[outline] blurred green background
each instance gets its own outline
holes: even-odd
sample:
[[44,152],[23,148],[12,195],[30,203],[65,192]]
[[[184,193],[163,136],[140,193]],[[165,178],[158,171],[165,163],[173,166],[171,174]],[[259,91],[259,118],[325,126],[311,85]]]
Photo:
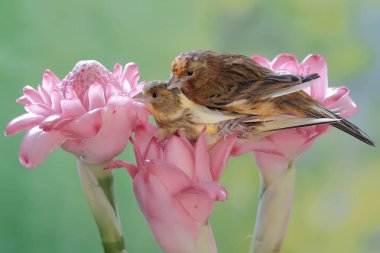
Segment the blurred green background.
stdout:
[[[208,49],[233,52],[249,55],[262,54],[271,59],[277,54],[283,52],[293,53],[301,60],[310,53],[320,53],[328,60],[330,85],[347,85],[361,110],[352,120],[380,143],[380,99],[379,73],[380,69],[380,4],[379,0],[263,1],[234,0],[192,1],[158,0],[122,1],[79,0],[73,1],[13,0],[0,2],[0,67],[1,107],[0,128],[4,129],[10,120],[24,111],[15,101],[21,94],[22,87],[27,84],[35,86],[40,82],[43,71],[49,67],[62,79],[80,59],[97,59],[110,69],[117,62],[124,64],[130,61],[138,62],[143,80],[168,79],[170,62],[180,52],[192,49]],[[315,144],[297,163],[298,171],[293,213],[282,252],[289,253],[337,252],[354,253],[380,252],[380,148],[371,148],[336,130],[332,130],[318,140]],[[82,193],[73,156],[59,149],[34,171],[23,168],[18,161],[18,152],[22,134],[10,137],[1,137],[0,147],[1,165],[0,188],[0,253],[27,252],[86,252],[101,253],[102,249],[96,227]],[[211,219],[220,253],[247,252],[252,234],[259,192],[259,179],[256,167],[251,155],[231,159],[221,182],[229,189],[229,201],[217,205]],[[155,242],[147,224],[139,210],[131,188],[131,180],[125,171],[119,170],[116,174],[116,193],[128,252],[162,252]],[[129,149],[122,155],[133,160]]]

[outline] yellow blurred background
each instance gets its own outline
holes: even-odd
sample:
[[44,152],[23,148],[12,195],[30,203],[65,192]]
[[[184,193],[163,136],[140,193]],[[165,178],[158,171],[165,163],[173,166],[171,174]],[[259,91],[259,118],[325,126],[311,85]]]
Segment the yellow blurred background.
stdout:
[[[262,54],[271,59],[281,52],[293,53],[301,60],[310,53],[322,54],[328,62],[330,86],[345,85],[351,90],[351,95],[360,107],[360,112],[351,119],[379,143],[380,137],[380,87],[379,83],[380,61],[380,2],[376,0],[310,0],[256,1],[240,0],[180,1],[170,0],[110,1],[92,0],[43,1],[14,0],[0,2],[0,64],[1,110],[0,125],[3,130],[10,120],[23,112],[23,108],[15,103],[26,83],[35,86],[40,83],[43,71],[49,67],[62,79],[78,61],[84,59],[96,59],[111,70],[116,62],[124,64],[132,60],[140,65],[141,80],[168,79],[171,59],[181,52],[193,49],[210,49],[247,55]],[[284,253],[318,253],[322,252],[367,253],[380,253],[380,148],[372,148],[337,130],[331,130],[314,144],[297,163],[297,181],[293,211],[283,249]],[[59,149],[34,171],[23,168],[18,161],[18,152],[22,135],[1,138],[0,145],[1,168],[0,187],[0,253],[37,252],[85,252],[102,253],[102,248],[96,227],[82,193],[74,157]],[[259,177],[252,155],[231,159],[221,182],[229,189],[229,201],[217,204],[211,220],[220,253],[247,252],[252,234],[259,194]],[[162,252],[155,242],[134,198],[129,177],[125,171],[119,170],[116,174],[116,195],[128,252]],[[129,147],[122,157],[134,161]]]

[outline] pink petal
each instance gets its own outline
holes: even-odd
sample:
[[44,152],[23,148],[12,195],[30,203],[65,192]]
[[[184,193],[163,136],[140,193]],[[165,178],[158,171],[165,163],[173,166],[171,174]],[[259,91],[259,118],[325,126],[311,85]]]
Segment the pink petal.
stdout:
[[34,167],[41,163],[54,149],[59,146],[65,141],[65,137],[58,132],[54,131],[46,132],[41,129],[37,126],[27,131],[22,142],[20,150],[20,161],[22,165],[28,168]]
[[135,136],[134,141],[136,145],[136,147],[140,154],[145,155],[147,148],[153,136],[155,135],[157,130],[154,126],[149,123],[141,125],[139,125],[135,130]]
[[210,162],[211,171],[213,180],[217,181],[220,179],[222,172],[224,169],[226,165],[237,137],[238,132],[237,134],[233,134],[228,136],[225,140],[221,140],[219,141],[209,150]]
[[61,102],[62,114],[68,117],[76,117],[81,115],[86,112],[79,99],[62,99]]
[[145,160],[162,160],[163,158],[163,151],[159,144],[158,143],[156,137],[153,137],[151,141],[145,154],[143,154]]
[[146,218],[157,241],[166,252],[195,252],[195,244],[199,234],[199,224],[195,222],[193,218],[186,212],[180,203],[176,200],[159,179],[147,172],[137,173],[134,179],[134,192],[142,212]]
[[37,125],[41,122],[43,121],[44,117],[42,116],[30,113],[29,113],[18,116],[10,122],[6,128],[5,133],[6,136],[12,135],[20,132],[26,129]]
[[239,156],[249,152],[252,152],[254,149],[254,143],[249,142],[240,140],[237,140],[234,144],[231,151],[231,155],[234,156]]
[[187,140],[184,140],[179,137],[174,135],[170,138],[168,142],[165,146],[164,153],[164,160],[169,163],[170,163],[179,168],[187,175],[192,179],[194,175],[194,151],[186,144]]
[[195,159],[194,182],[198,183],[199,182],[204,182],[212,180],[212,178],[210,170],[210,163],[207,144],[204,130],[203,130],[195,145]]
[[127,64],[126,63],[123,74],[122,79],[121,81],[124,89],[124,91],[128,91],[133,88],[135,88],[135,87],[140,76],[139,72],[138,71],[138,65],[132,62]]
[[193,181],[181,170],[175,166],[171,164],[167,163],[163,161],[148,161],[146,164],[146,168],[151,174],[156,176],[163,184],[168,190],[170,192],[173,194],[177,193],[185,188],[190,187]]
[[[282,65],[288,62],[292,62],[296,65],[298,65],[298,62],[294,55],[288,54],[280,54],[273,60],[271,64],[272,68],[272,70],[276,72],[282,69]],[[299,73],[295,73],[293,74],[297,74]]]
[[65,125],[61,130],[62,132],[63,133],[67,135],[71,135],[75,138],[89,138],[95,136],[99,131],[102,125],[101,110],[102,109],[97,109],[92,111],[91,111],[82,115],[78,118]]
[[[292,161],[305,151],[302,148],[302,144],[303,146],[308,139],[301,135],[297,129],[290,129],[288,130],[282,130],[278,132],[264,138],[265,139],[273,144],[275,148],[272,150],[276,150],[280,153],[286,155],[287,159]],[[255,146],[256,151],[258,149],[263,151],[267,150],[259,146],[264,142],[261,139]]]
[[330,108],[343,96],[349,93],[349,91],[347,87],[341,86],[342,87],[332,88],[328,88],[327,92],[324,99],[321,102],[325,107]]
[[106,88],[106,100],[109,100],[112,96],[120,94],[119,93],[119,91],[117,90],[115,86],[111,85],[107,85]]
[[26,86],[23,88],[23,92],[26,98],[32,103],[43,103],[43,101],[40,94],[39,94],[37,90],[30,86]]
[[338,111],[338,113],[341,117],[346,118],[351,116],[358,112],[358,108],[354,101],[353,101],[349,95],[349,90],[345,87],[340,87],[336,88],[330,88],[327,94],[325,99],[322,103],[328,108],[334,111],[334,112]]
[[27,105],[31,104],[31,103],[27,97],[26,96],[22,96],[16,100],[16,102],[23,105]]
[[[191,189],[186,190],[175,195],[175,198],[181,203],[184,208],[191,216],[194,219],[200,223],[205,223],[210,215],[212,210],[214,206],[214,200],[207,195],[203,189],[189,188]],[[220,192],[220,189],[216,190]],[[215,193],[216,195],[219,193]]]
[[54,89],[51,93],[52,109],[57,113],[61,113],[62,111],[61,104],[61,100],[62,102],[63,97],[61,93],[55,90]]
[[38,126],[45,131],[59,130],[67,124],[73,120],[73,118],[71,117],[66,117],[62,115],[58,114],[53,114],[55,115],[51,115],[48,117]]
[[279,71],[283,71],[293,74],[298,75],[300,74],[299,65],[298,67],[298,62],[296,61],[287,61],[289,62],[285,62],[280,68]]
[[270,63],[268,59],[263,56],[259,55],[255,55],[251,57],[251,59],[258,63],[262,66],[267,68],[270,69]]
[[100,84],[96,83],[92,85],[91,85],[88,92],[89,106],[89,110],[91,110],[102,107],[106,105],[105,97],[103,88]]
[[309,56],[305,58],[301,64],[302,67],[306,69],[306,73],[303,74],[305,75],[313,73],[318,73],[321,77],[317,79],[312,81],[311,88],[311,96],[315,99],[319,101],[323,99],[327,90],[328,84],[327,69],[327,65],[324,59],[319,55],[309,55]]
[[48,68],[43,75],[42,85],[45,90],[49,93],[56,87],[56,84],[60,82],[59,78],[50,70]]
[[137,166],[127,161],[121,160],[115,160],[113,161],[112,161],[107,165],[106,170],[111,169],[122,168],[126,168],[131,177],[134,178],[136,174],[137,174],[139,170]]
[[25,110],[28,112],[46,117],[54,113],[54,111],[50,108],[44,104],[37,103],[39,104],[32,104],[25,106]]
[[38,91],[42,98],[44,104],[49,105],[47,106],[51,106],[51,100],[50,96],[46,90],[40,85],[38,85]]
[[77,155],[81,156],[85,162],[92,163],[98,163],[113,159],[122,152],[127,144],[132,131],[135,127],[136,121],[138,121],[137,117],[134,113],[134,106],[130,99],[126,97],[114,97],[109,102],[107,106],[104,110],[101,110],[102,126],[99,131],[94,137],[83,140],[77,151]]
[[118,63],[117,62],[114,66],[114,70],[113,73],[116,79],[120,81],[122,74],[122,66]]
[[223,201],[227,200],[227,190],[223,186],[216,182],[210,181],[212,182],[207,182],[199,184],[194,185],[193,188],[193,189],[198,191],[205,195],[209,198],[214,201]]

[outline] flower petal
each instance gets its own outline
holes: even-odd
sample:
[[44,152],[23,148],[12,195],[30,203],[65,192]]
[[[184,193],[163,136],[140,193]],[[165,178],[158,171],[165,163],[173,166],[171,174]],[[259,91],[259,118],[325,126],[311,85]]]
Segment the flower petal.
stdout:
[[31,103],[27,97],[25,96],[21,96],[20,98],[16,99],[16,102],[23,105],[27,105],[31,104]]
[[212,176],[210,170],[210,163],[207,144],[204,130],[203,130],[195,145],[194,152],[195,150],[195,161],[194,182],[197,182],[195,183],[202,182],[210,181],[212,180]]
[[44,86],[38,85],[38,91],[41,96],[42,99],[44,104],[49,105],[47,106],[51,106],[51,100],[50,96],[47,91],[42,87]]
[[73,118],[71,117],[66,117],[62,115],[58,114],[53,114],[55,115],[51,115],[44,120],[39,126],[39,127],[45,131],[59,130],[67,124],[73,120]]
[[78,118],[67,124],[61,129],[62,133],[66,134],[67,135],[71,135],[75,138],[89,138],[95,136],[99,131],[102,125],[101,110],[102,109],[97,109],[92,111],[91,111],[82,115]]
[[134,188],[135,195],[141,210],[148,222],[158,243],[167,252],[196,252],[195,245],[199,235],[199,226],[189,214],[185,211],[183,207],[171,194],[158,178],[147,172],[141,172],[136,175],[134,179]]
[[156,137],[153,137],[151,141],[145,154],[143,154],[145,160],[162,160],[163,158],[163,151],[159,144],[158,143]]
[[110,169],[122,168],[126,168],[131,177],[134,178],[135,176],[138,172],[138,167],[135,165],[127,161],[121,160],[114,160],[109,163],[106,168],[107,170]]
[[43,75],[42,84],[43,88],[49,93],[53,90],[60,81],[59,79],[51,70],[47,69]]
[[132,131],[137,126],[135,125],[139,120],[134,112],[135,109],[134,104],[130,98],[126,97],[114,97],[109,102],[105,108],[101,111],[102,125],[98,133],[94,137],[83,140],[77,150],[77,155],[81,156],[86,163],[97,163],[112,159],[122,152],[127,144]]
[[122,66],[118,63],[117,62],[114,66],[114,70],[113,73],[116,79],[119,81],[121,80],[122,72]]
[[26,129],[37,125],[42,122],[44,118],[43,116],[30,113],[29,113],[18,116],[10,122],[6,128],[5,133],[6,136],[16,134]]
[[131,63],[126,64],[123,73],[121,82],[123,86],[123,90],[126,92],[127,92],[131,89],[135,88],[135,87],[140,76],[138,69],[138,65],[135,63],[131,62]]
[[305,68],[305,72],[307,72],[303,74],[305,75],[313,73],[318,73],[321,77],[317,79],[312,81],[311,88],[311,96],[315,99],[319,101],[323,99],[326,93],[328,85],[327,69],[327,65],[324,59],[319,55],[310,55],[305,58],[301,64],[302,67]]
[[20,161],[22,165],[28,168],[32,168],[36,166],[42,162],[55,148],[59,146],[64,142],[66,138],[57,131],[46,132],[42,130],[37,126],[27,131],[22,142],[20,150]]
[[219,180],[224,169],[226,165],[237,137],[238,133],[234,134],[232,134],[228,136],[225,140],[223,139],[219,141],[209,150],[210,162],[212,177],[215,181]]
[[[276,72],[281,70],[283,64],[288,62],[292,62],[296,65],[298,65],[298,62],[295,56],[291,54],[287,54],[283,53],[285,54],[281,54],[276,57],[275,58],[272,62],[271,64],[272,68],[272,70]],[[293,74],[297,74],[299,73],[295,73]]]
[[268,59],[263,56],[259,55],[255,55],[250,58],[262,66],[270,69],[270,63]]
[[55,90],[54,89],[51,93],[52,109],[54,111],[57,113],[61,113],[62,111],[61,102],[63,98],[62,94],[59,92]]
[[329,88],[326,97],[322,103],[322,104],[339,115],[344,118],[349,117],[355,114],[358,110],[358,108],[354,101],[353,101],[349,95],[349,91],[346,87],[342,86],[343,87],[333,88]]
[[214,182],[210,182],[207,184],[203,184],[197,187],[193,187],[185,190],[175,195],[175,197],[182,205],[187,212],[196,220],[200,223],[205,223],[210,215],[214,206],[214,200],[224,200],[227,196],[225,188]]
[[186,188],[191,186],[192,180],[180,169],[175,166],[164,161],[146,161],[146,167],[149,172],[157,177],[169,191],[173,194],[177,193],[182,190]]
[[25,106],[25,110],[28,112],[46,117],[47,117],[55,112],[50,108],[44,104],[38,103],[34,104],[27,105]]
[[91,85],[88,92],[89,106],[89,110],[91,110],[102,107],[106,105],[105,96],[103,88],[99,83],[96,83]]
[[43,103],[43,101],[40,94],[39,94],[37,90],[30,86],[26,86],[23,88],[23,92],[26,98],[32,103]]
[[149,145],[152,138],[156,133],[157,129],[152,125],[149,123],[141,125],[140,125],[136,127],[134,136],[134,140],[137,149],[141,155],[145,156],[146,151],[148,146]]
[[183,171],[187,175],[192,179],[194,175],[194,150],[190,149],[186,142],[188,140],[184,140],[177,136],[173,135],[168,141],[164,149],[164,159],[165,161],[174,165]]

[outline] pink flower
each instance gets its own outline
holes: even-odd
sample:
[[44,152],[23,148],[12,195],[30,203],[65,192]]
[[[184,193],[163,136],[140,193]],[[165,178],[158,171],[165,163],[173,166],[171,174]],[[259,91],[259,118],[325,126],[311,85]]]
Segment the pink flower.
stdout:
[[27,130],[21,145],[20,156],[20,162],[26,167],[30,168],[36,166],[44,160],[56,147],[60,146],[65,150],[74,154],[87,163],[98,163],[107,161],[113,158],[123,150],[133,129],[139,125],[146,122],[148,116],[143,105],[132,100],[131,96],[137,92],[139,87],[136,85],[139,78],[138,68],[136,64],[130,63],[126,65],[123,72],[120,65],[116,63],[113,74],[97,61],[80,61],[74,68],[62,81],[50,70],[46,70],[43,76],[42,84],[36,89],[26,85],[23,90],[24,95],[16,101],[23,104],[27,113],[12,120],[6,128],[5,135],[12,135]]
[[224,201],[227,197],[226,189],[218,183],[219,179],[230,154],[236,135],[228,137],[225,141],[220,141],[208,150],[204,132],[194,146],[184,137],[175,135],[169,138],[167,143],[162,148],[154,136],[157,129],[151,125],[145,125],[137,127],[133,143],[137,165],[124,161],[113,161],[109,167],[126,167],[133,180],[133,187],[137,201],[151,228],[157,241],[166,252],[182,252],[186,253],[205,252],[216,252],[216,248],[208,219],[214,206],[215,201]]
[[[263,56],[256,55],[251,58],[263,66],[278,72],[287,72],[304,76],[308,74],[315,73],[320,74],[320,78],[312,81],[310,88],[304,90],[315,99],[331,110],[338,113],[340,116],[345,118],[351,116],[358,111],[358,108],[349,96],[349,90],[345,87],[328,87],[327,65],[324,59],[318,55],[309,55],[300,64],[293,55],[287,54],[280,54],[271,62]],[[315,126],[305,127],[295,129],[283,130],[266,137],[262,139],[254,145],[255,157],[259,167],[271,169],[287,167],[288,163],[293,161],[313,144],[317,137],[326,132],[332,126],[326,125],[319,125]],[[244,153],[253,147],[249,145],[243,145],[233,150],[237,154]]]

